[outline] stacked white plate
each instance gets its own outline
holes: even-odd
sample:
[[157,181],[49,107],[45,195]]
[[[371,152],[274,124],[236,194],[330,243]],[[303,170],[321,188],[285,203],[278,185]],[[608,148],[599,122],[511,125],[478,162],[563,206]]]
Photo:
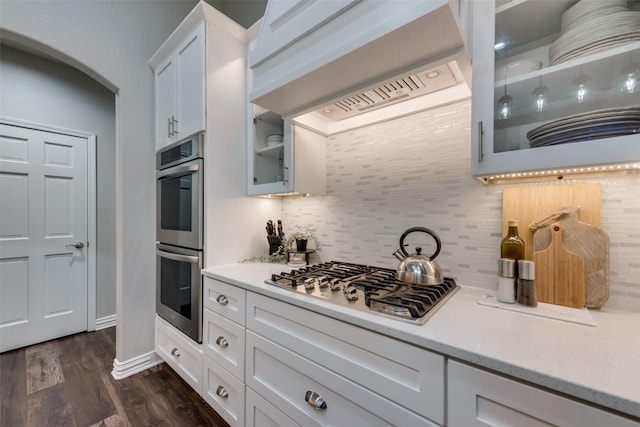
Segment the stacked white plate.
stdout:
[[640,40],[640,12],[628,10],[627,0],[582,0],[564,13],[561,21],[562,35],[550,46],[549,55],[551,64],[553,65],[599,51],[635,41]]
[[572,115],[542,125],[528,132],[527,136],[531,147],[540,147],[589,140],[632,134],[640,134],[640,107],[630,107],[626,108],[610,108]]
[[271,147],[279,144],[282,143],[283,136],[281,135],[276,134],[268,136],[266,142],[268,147]]

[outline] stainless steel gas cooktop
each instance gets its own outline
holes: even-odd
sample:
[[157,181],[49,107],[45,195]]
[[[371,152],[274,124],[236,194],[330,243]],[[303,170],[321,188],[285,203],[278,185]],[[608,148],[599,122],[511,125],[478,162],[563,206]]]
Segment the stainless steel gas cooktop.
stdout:
[[422,325],[459,287],[452,278],[445,278],[442,285],[416,285],[397,280],[395,276],[396,270],[342,262],[331,261],[294,270],[289,273],[274,274],[266,283],[278,286],[354,309],[376,313],[407,321],[414,324]]

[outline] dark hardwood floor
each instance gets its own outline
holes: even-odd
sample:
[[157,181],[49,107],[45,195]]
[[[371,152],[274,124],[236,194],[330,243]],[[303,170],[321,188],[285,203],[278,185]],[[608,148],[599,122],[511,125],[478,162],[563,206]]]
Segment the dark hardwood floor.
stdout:
[[140,426],[199,426],[216,427],[229,425],[167,365],[163,364],[117,382],[111,375],[115,353],[115,328],[108,328],[97,332],[83,333],[0,354],[0,426],[5,427],[31,426],[35,427]]

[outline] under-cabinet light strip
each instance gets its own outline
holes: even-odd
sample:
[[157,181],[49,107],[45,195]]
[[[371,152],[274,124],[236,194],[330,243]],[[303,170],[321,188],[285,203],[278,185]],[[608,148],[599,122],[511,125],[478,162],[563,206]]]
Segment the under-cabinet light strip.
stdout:
[[536,171],[500,174],[478,178],[485,183],[496,183],[502,181],[523,181],[552,178],[563,179],[565,175],[570,175],[573,179],[579,175],[584,175],[584,177],[594,177],[599,174],[604,173],[608,174],[612,172],[632,173],[636,173],[640,171],[640,163],[632,163],[628,164],[623,164],[596,166],[573,168]]

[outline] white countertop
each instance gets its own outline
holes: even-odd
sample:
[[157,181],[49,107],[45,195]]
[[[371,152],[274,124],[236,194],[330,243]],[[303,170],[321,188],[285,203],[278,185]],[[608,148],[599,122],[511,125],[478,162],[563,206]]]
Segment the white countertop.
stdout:
[[421,326],[375,314],[354,310],[264,283],[272,274],[290,270],[285,264],[242,263],[215,267],[203,270],[204,275],[384,334],[409,342],[424,348],[544,387],[636,417],[640,417],[640,314],[603,310],[590,312],[596,327],[545,318],[481,305],[477,302],[493,291],[464,286],[447,301]]

